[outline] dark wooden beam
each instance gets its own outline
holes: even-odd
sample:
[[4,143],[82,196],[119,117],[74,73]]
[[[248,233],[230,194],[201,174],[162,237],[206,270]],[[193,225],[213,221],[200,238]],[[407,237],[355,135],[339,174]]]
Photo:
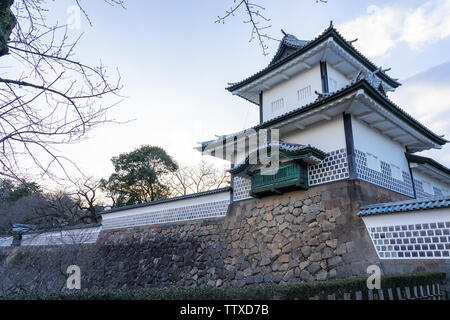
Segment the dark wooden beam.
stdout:
[[349,114],[344,113],[343,116],[345,136],[346,141],[347,155],[349,174],[349,179],[352,180],[356,180],[357,178],[355,158],[355,152],[353,134],[351,118],[351,115]]
[[406,157],[407,161],[410,174],[411,180],[413,191],[413,192],[414,199],[418,199],[417,198],[416,188],[414,182],[414,177],[413,172],[411,167],[411,163],[407,156],[406,155],[406,153],[409,153],[408,147],[406,145],[405,148],[405,152],[406,150],[405,157]]
[[264,123],[263,122],[263,91],[261,91],[259,95],[259,110],[260,124]]
[[322,92],[324,93],[328,93],[329,91],[328,77],[327,70],[327,65],[325,61],[321,61],[320,64],[320,68],[322,87]]

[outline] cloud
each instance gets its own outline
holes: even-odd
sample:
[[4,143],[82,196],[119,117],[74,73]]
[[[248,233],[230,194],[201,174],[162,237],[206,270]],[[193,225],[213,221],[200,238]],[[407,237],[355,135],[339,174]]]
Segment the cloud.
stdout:
[[406,43],[414,50],[420,50],[424,45],[438,41],[450,36],[450,0],[433,0],[425,3],[415,8],[407,8],[397,5],[390,5],[382,7],[374,5],[368,7],[365,14],[343,24],[337,27],[348,39],[359,38],[355,45],[365,54],[370,57],[375,57],[385,54],[397,45],[401,43]]
[[[403,85],[389,96],[394,101],[407,112],[429,128],[438,135],[445,134],[445,139],[450,140],[450,101],[448,98],[450,95],[450,62],[448,62],[429,69],[403,81]],[[442,150],[432,150],[424,152],[423,155],[431,157],[450,167],[450,145],[446,145]]]

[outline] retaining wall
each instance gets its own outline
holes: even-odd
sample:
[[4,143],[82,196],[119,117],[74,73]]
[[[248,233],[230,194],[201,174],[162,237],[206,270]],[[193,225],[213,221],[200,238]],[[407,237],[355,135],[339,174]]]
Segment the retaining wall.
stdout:
[[[68,265],[78,265],[82,270],[82,288],[122,288],[182,286],[242,286],[248,284],[276,283],[280,284],[324,280],[366,275],[367,266],[373,264],[381,265],[387,274],[395,269],[378,257],[363,221],[356,214],[362,205],[373,203],[403,200],[403,196],[361,181],[339,181],[303,191],[297,191],[278,196],[243,201],[231,204],[226,216],[199,220],[116,229],[102,230],[96,243],[89,244],[49,246],[35,246],[0,249],[1,291],[21,285],[42,290],[60,290],[65,287],[66,276],[65,272]],[[433,260],[418,264],[404,262],[410,272],[448,269],[448,260]]]

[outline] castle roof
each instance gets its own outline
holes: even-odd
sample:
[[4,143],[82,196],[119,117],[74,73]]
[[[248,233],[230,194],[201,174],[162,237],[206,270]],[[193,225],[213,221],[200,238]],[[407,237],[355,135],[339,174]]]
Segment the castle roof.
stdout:
[[293,35],[289,34],[285,34],[279,45],[279,46],[275,55],[271,61],[269,65],[269,66],[272,65],[280,60],[289,56],[297,51],[309,43],[309,41],[304,40],[300,40],[296,37]]
[[[310,123],[323,120],[323,117],[328,117],[340,114],[344,112],[353,114],[366,122],[375,128],[405,144],[410,152],[416,152],[432,148],[437,148],[449,142],[441,136],[437,135],[407,113],[393,102],[367,79],[363,77],[356,79],[351,83],[345,87],[333,93],[325,95],[320,95],[314,102],[288,112],[250,128],[237,133],[223,136],[218,139],[201,143],[201,147],[197,149],[202,152],[206,147],[218,145],[223,143],[223,141],[235,136],[243,136],[249,131],[272,128],[276,127],[281,128],[284,126],[295,123],[306,117],[311,118]],[[342,107],[343,103],[339,105],[337,102],[362,95],[365,99],[360,112],[356,112],[356,106],[352,111],[352,106],[350,109]]]
[[407,159],[413,164],[411,167],[417,170],[425,173],[430,176],[442,181],[448,184],[450,183],[450,169],[431,158],[420,156],[408,153],[406,153]]
[[423,210],[427,210],[445,208],[450,208],[450,195],[432,198],[417,199],[402,201],[386,203],[382,203],[370,205],[364,207],[358,212],[358,216],[372,216],[384,214],[390,214],[410,212]]
[[[331,24],[323,33],[313,40],[309,41],[301,40],[290,34],[286,34],[281,41],[276,54],[268,66],[251,76],[241,81],[231,84],[226,89],[256,104],[259,103],[254,94],[240,92],[248,86],[253,84],[264,87],[264,83],[259,83],[271,75],[274,77],[281,75],[289,68],[303,64],[308,68],[308,63],[303,60],[295,61],[307,54],[313,54],[319,50],[326,50],[333,42],[342,54],[346,56],[353,66],[354,69],[360,70],[364,69],[365,73],[376,72],[379,68],[355,48],[350,41],[345,40],[341,34]],[[401,85],[397,80],[387,75],[385,71],[381,71],[377,75],[386,85],[392,88],[396,88]]]

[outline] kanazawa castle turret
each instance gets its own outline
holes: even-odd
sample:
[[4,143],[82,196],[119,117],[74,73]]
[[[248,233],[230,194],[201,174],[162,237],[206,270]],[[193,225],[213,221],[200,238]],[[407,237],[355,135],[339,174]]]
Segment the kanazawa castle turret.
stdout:
[[[86,230],[53,231],[40,234],[25,234],[21,241],[22,246],[66,244],[69,238],[84,239],[89,235],[88,243],[106,244],[107,250],[96,251],[106,255],[116,273],[125,279],[156,287],[181,286],[216,286],[274,285],[367,276],[368,267],[378,266],[384,274],[403,274],[427,271],[442,271],[450,275],[450,170],[435,160],[418,155],[421,151],[440,148],[448,142],[440,133],[434,133],[390,100],[389,94],[401,84],[388,74],[389,70],[375,65],[354,48],[353,41],[346,41],[331,24],[322,34],[312,41],[299,40],[295,35],[285,34],[274,57],[267,67],[244,80],[231,84],[227,89],[230,93],[253,103],[259,108],[260,120],[256,126],[202,143],[197,148],[201,153],[230,161],[231,186],[178,197],[107,210],[102,213],[102,225]],[[124,260],[115,261],[109,254],[118,248]],[[0,246],[11,246],[13,238],[0,238]],[[136,278],[136,269],[144,272]]]
[[[406,196],[412,199],[446,195],[450,194],[450,170],[434,160],[416,155],[420,151],[442,148],[448,141],[442,136],[431,131],[390,100],[388,94],[402,84],[387,74],[389,70],[376,66],[355,48],[352,41],[346,41],[331,24],[322,34],[312,41],[300,40],[293,35],[285,33],[274,57],[267,67],[244,80],[231,84],[227,89],[230,93],[253,103],[259,107],[260,123],[242,132],[230,134],[211,141],[204,142],[198,149],[204,153],[221,158],[227,157],[232,163],[233,202],[273,194],[279,194],[295,189],[306,189],[340,180],[362,180]],[[269,154],[275,145],[279,153],[280,169],[272,174],[265,172],[264,165],[249,162],[249,157],[256,151],[255,146],[248,142],[248,135],[273,131],[277,129],[278,138],[256,146],[259,151],[266,146]]]

